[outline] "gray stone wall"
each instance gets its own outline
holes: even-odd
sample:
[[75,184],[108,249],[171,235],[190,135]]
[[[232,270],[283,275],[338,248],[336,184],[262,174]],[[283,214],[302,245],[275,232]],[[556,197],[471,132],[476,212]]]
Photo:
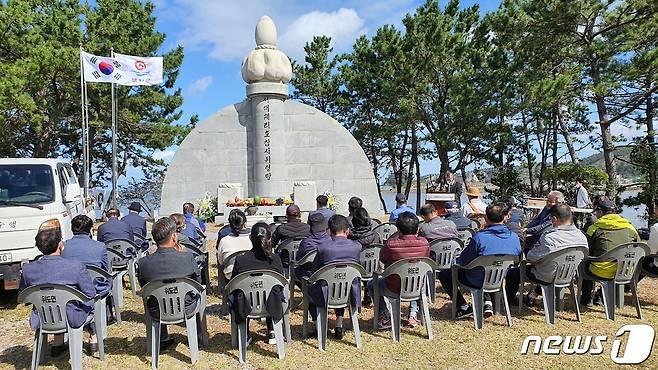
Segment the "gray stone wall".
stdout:
[[[374,177],[365,153],[349,132],[330,116],[312,107],[287,99],[284,113],[285,141],[272,145],[285,145],[285,176],[289,183],[283,185],[279,190],[281,196],[292,193],[294,181],[315,181],[317,192],[331,191],[336,197],[342,213],[347,214],[347,202],[352,195],[363,198],[364,205],[373,216],[382,215]],[[182,203],[188,201],[196,203],[206,192],[216,194],[218,183],[243,183],[247,196],[252,196],[253,182],[252,164],[253,132],[250,101],[246,101],[225,108],[199,124],[183,141],[168,168],[162,191],[161,215],[180,211]]]

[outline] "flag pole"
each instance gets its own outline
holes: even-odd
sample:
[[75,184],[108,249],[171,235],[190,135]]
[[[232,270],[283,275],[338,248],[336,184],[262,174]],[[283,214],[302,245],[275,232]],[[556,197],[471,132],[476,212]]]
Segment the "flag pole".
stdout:
[[88,196],[88,168],[87,164],[88,160],[87,143],[87,139],[88,131],[87,133],[86,104],[86,86],[84,78],[83,55],[82,57],[83,49],[82,43],[80,43],[79,48],[80,70],[81,96],[81,108],[82,150],[83,178],[83,193],[85,200]]
[[[112,176],[112,207],[117,209],[117,184],[118,180],[117,155],[117,116],[117,106],[115,88],[115,84],[116,83],[112,82],[111,87],[111,98],[112,102],[111,106],[112,112]],[[114,58],[114,50],[112,47],[111,52],[111,57]]]

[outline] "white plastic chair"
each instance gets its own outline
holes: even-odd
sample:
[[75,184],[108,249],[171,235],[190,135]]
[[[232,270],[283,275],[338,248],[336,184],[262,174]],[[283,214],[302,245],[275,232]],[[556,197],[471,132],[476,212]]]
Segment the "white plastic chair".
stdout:
[[138,255],[139,248],[131,241],[126,239],[113,239],[105,242],[108,251],[108,255],[113,272],[118,272],[115,282],[120,285],[120,296],[119,298],[121,307],[123,304],[123,278],[126,274],[128,275],[133,298],[136,298],[136,282],[137,282],[135,265]]
[[[433,259],[437,266],[435,270],[437,274],[442,270],[450,270],[459,255],[464,248],[464,245],[461,239],[457,238],[448,238],[444,239],[435,239],[430,242],[430,257],[434,256]],[[435,284],[436,275],[433,280],[429,282],[431,304],[436,302],[436,282]]]
[[373,232],[379,236],[380,242],[382,244],[392,236],[396,233],[398,232],[396,225],[393,223],[387,222],[389,223],[383,223],[377,226],[373,229]]
[[[117,298],[112,294],[116,291],[113,285],[111,289],[106,296],[101,296],[95,303],[95,309],[100,315],[102,327],[102,334],[105,339],[107,336],[107,312],[106,310],[107,298],[112,298],[112,302],[117,324],[121,324],[120,307]],[[86,268],[93,281],[98,278],[104,279],[110,282],[113,282],[115,273],[112,274],[96,266],[87,265]]]

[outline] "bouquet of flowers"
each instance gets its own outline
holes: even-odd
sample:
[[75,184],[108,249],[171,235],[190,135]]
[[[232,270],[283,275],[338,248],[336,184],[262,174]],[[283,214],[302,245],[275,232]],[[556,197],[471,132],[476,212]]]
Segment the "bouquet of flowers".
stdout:
[[340,204],[332,192],[328,191],[326,191],[321,195],[325,195],[328,199],[328,208],[336,212],[339,208]]
[[199,200],[199,204],[196,211],[196,216],[203,220],[210,220],[217,215],[217,197],[213,197],[210,192],[206,192],[203,198]]

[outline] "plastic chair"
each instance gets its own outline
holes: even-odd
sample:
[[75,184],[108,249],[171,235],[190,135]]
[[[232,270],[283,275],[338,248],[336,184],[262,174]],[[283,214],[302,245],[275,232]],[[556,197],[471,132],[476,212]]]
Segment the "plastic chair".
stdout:
[[[554,264],[556,271],[553,282],[548,285],[538,283],[542,290],[545,317],[547,324],[555,324],[555,305],[556,295],[561,296],[562,289],[568,287],[574,300],[577,321],[581,322],[581,316],[578,297],[575,293],[575,287],[574,280],[580,264],[588,252],[587,246],[575,246],[557,250],[550,253],[534,263],[535,264],[550,262]],[[520,313],[523,305],[523,289],[525,281],[528,261],[522,261],[520,267],[520,276],[518,312]]]
[[[276,272],[268,270],[255,270],[242,273],[232,278],[227,285],[226,290],[229,294],[234,291],[239,290],[243,292],[251,307],[251,311],[248,315],[248,319],[257,319],[271,317],[266,308],[267,299],[270,294],[272,289],[277,285],[282,287],[284,296],[287,300],[289,295],[287,279],[282,275]],[[284,312],[283,320],[273,322],[279,360],[285,358],[284,339],[290,342],[290,323],[288,313],[289,306],[288,301],[282,302],[283,314]],[[247,331],[247,320],[237,324],[234,312],[231,309],[231,331],[232,345],[239,347],[239,359],[241,363],[246,363]]]
[[289,280],[290,298],[291,310],[293,310],[298,306],[294,301],[295,282],[303,283],[303,281],[298,279],[295,274],[294,271],[297,267],[302,266],[309,263],[313,263],[317,255],[317,251],[313,251],[306,254],[298,261],[294,261],[294,267],[293,272]]
[[[69,327],[66,311],[67,302],[79,302],[84,303],[90,301],[96,302],[100,298],[97,296],[92,298],[77,290],[68,286],[59,284],[42,284],[28,287],[19,294],[18,303],[32,304],[38,315],[41,326],[36,331],[35,336],[31,368],[35,370],[45,357],[48,347],[48,334],[68,334],[68,340],[71,368],[75,370],[83,368],[82,360],[83,350],[83,327],[93,321],[97,333],[102,333],[102,320],[100,316],[100,312],[96,311],[88,317],[84,324],[78,328]],[[103,335],[97,335],[100,360],[105,360]]]
[[[204,286],[189,278],[178,278],[174,279],[153,280],[140,289],[145,312],[145,319],[147,339],[147,348],[151,353],[152,369],[157,369],[159,357],[161,325],[170,325],[184,322],[186,326],[191,363],[196,363],[198,359],[198,341],[197,332],[201,331],[204,344],[207,340],[207,334],[204,325],[205,320],[206,296]],[[200,296],[195,308],[188,316],[185,311],[185,297],[188,292]],[[154,318],[149,314],[147,302],[148,297],[152,297],[158,302],[159,310],[159,318]],[[197,315],[202,327],[197,328]]]
[[209,268],[209,256],[208,252],[203,252],[200,248],[195,245],[184,243],[182,244],[193,254],[201,273],[202,280],[202,284],[207,287],[210,285]]
[[[442,270],[450,270],[456,259],[460,254],[464,247],[462,240],[458,238],[447,238],[445,239],[437,239],[430,242],[430,256],[434,255],[433,259],[437,266],[436,273]],[[435,282],[436,276],[429,275],[427,277],[434,278],[429,284],[430,292],[430,299],[431,303],[436,303],[436,284]]]
[[387,223],[383,223],[377,226],[373,229],[373,232],[377,234],[379,236],[380,242],[381,243],[383,243],[398,231],[396,225],[395,227],[395,223],[391,223],[389,222]]
[[[219,253],[217,254],[218,262],[218,289],[219,293],[222,297],[221,314],[222,316],[228,313],[228,293],[225,288],[228,282],[224,274],[224,265],[219,263]],[[248,251],[239,251],[231,254],[226,258],[224,262],[227,263],[233,262],[237,256],[242,255]]]
[[[620,308],[623,308],[624,300],[624,285],[629,284],[631,289],[632,295],[638,318],[643,319],[637,291],[637,270],[643,257],[650,255],[650,250],[647,244],[639,242],[621,244],[598,257],[586,257],[581,265],[579,269],[579,276],[578,287],[579,295],[582,294],[581,289],[583,279],[587,279],[600,282],[602,286],[604,303],[607,320],[614,320],[615,310],[615,301]],[[590,272],[588,267],[591,262],[616,262],[617,268],[614,279],[605,279],[595,275]]]
[[120,272],[117,276],[118,281],[116,281],[120,286],[120,305],[123,306],[123,279],[124,275],[128,275],[133,298],[136,298],[136,278],[135,265],[139,249],[132,241],[125,239],[113,239],[105,242],[113,271]]
[[[107,309],[106,311],[107,298],[112,298],[112,302],[117,324],[121,324],[120,308],[118,300],[114,294],[116,291],[114,285],[113,285],[110,291],[104,296],[100,296],[99,298],[95,303],[95,312],[99,312],[101,320],[103,338],[107,338]],[[98,267],[87,264],[86,268],[92,279],[92,280],[99,279],[104,279],[113,283],[116,273],[110,273]]]
[[[484,316],[483,318],[484,293],[495,293],[502,294],[508,325],[512,327],[512,320],[508,301],[503,287],[503,283],[507,271],[510,267],[518,262],[518,256],[512,255],[489,255],[478,257],[465,266],[453,265],[451,269],[453,286],[453,294],[457,294],[458,287],[462,287],[470,291],[472,299],[475,328],[479,330],[483,327]],[[473,270],[476,269],[484,269],[484,280],[481,288],[474,288],[460,283],[458,279],[458,272],[461,270]],[[453,298],[452,313],[453,320],[456,316],[457,308],[457,300]],[[498,298],[496,302],[498,305]]]
[[[424,257],[420,258],[409,258],[396,261],[386,268],[381,274],[377,272],[372,276],[375,281],[373,285],[374,289],[373,299],[374,303],[373,330],[377,330],[380,295],[383,296],[390,313],[392,321],[392,335],[394,340],[398,342],[400,341],[401,302],[419,301],[422,321],[427,330],[428,339],[433,339],[427,296],[428,292],[427,281],[428,274],[433,273],[436,269],[436,264],[429,258]],[[380,287],[378,281],[379,277],[385,278],[396,274],[400,279],[400,293],[390,292],[387,288],[380,292]]]
[[318,338],[318,346],[319,350],[324,352],[326,348],[328,324],[328,309],[349,308],[351,321],[354,333],[357,348],[361,348],[361,338],[358,317],[357,303],[352,301],[350,295],[352,283],[356,278],[361,278],[365,273],[364,268],[359,264],[351,262],[337,262],[324,266],[311,275],[309,278],[302,281],[302,289],[304,293],[303,333],[303,337],[307,337],[307,328],[309,312],[310,297],[308,292],[309,286],[315,284],[316,282],[323,281],[327,284],[327,290],[328,298],[326,307],[320,307],[316,304],[318,316],[316,322]]
[[475,230],[470,228],[465,228],[467,229],[458,229],[458,238],[462,240],[464,246],[468,246],[470,242],[470,241],[475,234]]
[[479,216],[479,217],[470,218],[471,224],[471,229],[476,230],[480,230],[482,226],[483,216]]
[[361,250],[359,260],[361,265],[364,269],[364,273],[362,275],[361,280],[365,281],[369,281],[373,279],[373,275],[379,268],[379,260],[380,252],[384,245],[378,244],[373,244],[365,247]]
[[297,252],[303,238],[284,239],[277,247],[276,250],[277,253],[281,254],[281,252],[286,251],[289,259],[288,267],[287,272],[284,268],[284,275],[287,279],[294,280],[290,278],[294,273],[294,262],[296,259]]

